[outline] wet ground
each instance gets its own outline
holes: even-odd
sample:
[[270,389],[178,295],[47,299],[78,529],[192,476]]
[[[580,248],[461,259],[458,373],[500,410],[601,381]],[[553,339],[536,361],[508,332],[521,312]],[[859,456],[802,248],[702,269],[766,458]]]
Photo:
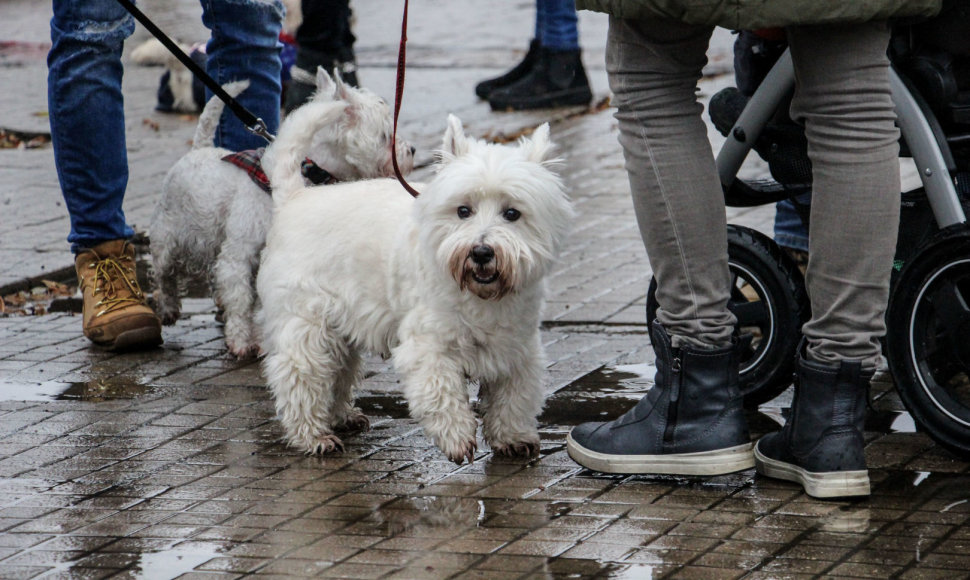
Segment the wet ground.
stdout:
[[[189,318],[167,333],[164,348],[144,354],[113,355],[92,351],[77,333],[77,318],[66,315],[0,319],[0,414],[0,577],[93,577],[186,578],[218,576],[392,578],[498,577],[720,577],[772,578],[810,576],[949,578],[966,576],[970,478],[966,467],[917,432],[885,382],[877,383],[867,430],[873,497],[856,501],[816,501],[805,496],[796,486],[760,478],[749,472],[714,478],[602,476],[576,466],[564,453],[564,434],[576,422],[614,416],[652,383],[645,329],[636,325],[553,325],[542,332],[550,354],[549,400],[541,419],[541,457],[530,461],[493,457],[483,443],[474,463],[458,467],[444,459],[407,414],[392,371],[378,359],[368,360],[369,375],[358,401],[373,423],[370,431],[345,438],[346,452],[322,458],[307,457],[282,445],[273,409],[257,365],[227,358],[209,300],[191,300]],[[786,413],[786,394],[748,415],[754,436],[775,429]]]
[[[531,3],[461,3],[428,0],[412,2],[408,86],[401,120],[427,163],[449,111],[458,112],[474,136],[513,134],[549,118],[565,159],[563,173],[579,215],[550,285],[541,334],[549,358],[540,456],[532,461],[496,458],[482,441],[473,464],[450,464],[408,416],[396,376],[386,362],[371,357],[358,401],[371,420],[371,431],[345,437],[345,453],[313,459],[285,447],[258,364],[227,357],[213,303],[205,297],[187,299],[184,319],[164,332],[164,347],[147,353],[116,355],[95,350],[81,336],[78,315],[0,316],[0,578],[572,578],[797,578],[801,577],[970,578],[970,467],[918,432],[884,374],[875,381],[866,432],[873,496],[855,501],[816,501],[792,484],[759,478],[752,471],[716,478],[602,476],[575,465],[564,452],[565,433],[578,422],[614,417],[652,385],[652,355],[643,318],[650,272],[631,211],[626,177],[609,110],[494,114],[470,92],[476,80],[499,72],[520,55],[530,35]],[[0,294],[36,285],[41,278],[62,276],[71,263],[64,241],[66,226],[49,149],[0,151]],[[161,176],[185,149],[195,121],[152,111],[159,70],[128,67],[126,86],[132,179],[125,212],[143,234]],[[396,0],[356,2],[362,82],[390,97],[400,9]],[[0,71],[17,90],[0,105],[0,125],[35,131],[45,123],[43,50],[0,52]],[[47,3],[6,0],[0,40],[44,43]],[[194,0],[142,2],[164,25],[190,40],[202,35]],[[583,15],[584,55],[598,100],[608,95],[602,66],[603,18]],[[790,391],[747,414],[754,437],[776,429],[786,418]],[[730,36],[715,39],[702,99],[728,82]],[[758,208],[729,211],[732,220],[770,233],[771,210]]]

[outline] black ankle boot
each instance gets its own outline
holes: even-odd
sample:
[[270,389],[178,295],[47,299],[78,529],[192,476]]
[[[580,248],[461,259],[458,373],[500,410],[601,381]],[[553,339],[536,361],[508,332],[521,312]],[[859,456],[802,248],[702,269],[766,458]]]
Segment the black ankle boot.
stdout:
[[576,462],[588,468],[607,473],[643,473],[693,475],[717,475],[752,468],[754,463],[738,380],[738,358],[736,345],[712,350],[699,349],[689,346],[673,349],[667,332],[655,320],[651,329],[657,369],[655,384],[635,407],[614,421],[603,423],[586,423],[575,427],[567,437],[567,452]]
[[867,399],[867,389],[873,373],[862,370],[858,362],[842,361],[837,367],[807,360],[801,354],[797,363],[795,391],[790,417],[781,431],[766,435],[758,441],[755,450],[757,472],[766,476],[800,483],[808,495],[821,498],[870,495],[870,488],[864,453],[864,423]]
[[592,99],[591,89],[581,60],[580,51],[553,51],[541,46],[534,66],[530,72],[514,83],[491,92],[487,98],[493,111],[521,110],[567,106],[588,105]]
[[477,96],[482,99],[488,99],[490,94],[497,89],[506,87],[519,80],[531,72],[537,60],[540,47],[538,40],[533,39],[530,44],[529,50],[522,61],[512,69],[501,76],[483,81],[476,85],[475,90]]

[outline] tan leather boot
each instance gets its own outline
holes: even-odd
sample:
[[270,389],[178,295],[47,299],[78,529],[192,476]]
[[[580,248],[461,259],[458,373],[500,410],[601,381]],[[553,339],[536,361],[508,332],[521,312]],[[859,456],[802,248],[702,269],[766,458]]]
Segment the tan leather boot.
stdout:
[[76,254],[75,266],[83,299],[83,320],[82,324],[84,335],[97,345],[113,350],[128,350],[154,347],[162,342],[160,321],[145,301],[145,296],[138,284],[135,272],[134,248],[127,240],[111,240]]

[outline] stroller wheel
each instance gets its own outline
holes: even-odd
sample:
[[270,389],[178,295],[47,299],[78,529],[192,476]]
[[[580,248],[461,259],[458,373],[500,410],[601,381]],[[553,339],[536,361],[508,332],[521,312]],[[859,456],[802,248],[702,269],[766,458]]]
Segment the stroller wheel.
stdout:
[[[754,407],[777,396],[791,384],[796,352],[801,335],[801,326],[808,319],[809,307],[802,275],[795,262],[769,238],[757,231],[743,226],[728,225],[728,249],[732,286],[728,307],[738,319],[737,327],[741,344],[740,369],[740,384],[746,407]],[[647,320],[654,320],[658,307],[656,300],[656,281],[652,279],[647,296]]]
[[970,458],[970,225],[958,224],[942,230],[913,254],[896,281],[889,301],[886,355],[900,397],[918,425],[943,447],[964,458]]

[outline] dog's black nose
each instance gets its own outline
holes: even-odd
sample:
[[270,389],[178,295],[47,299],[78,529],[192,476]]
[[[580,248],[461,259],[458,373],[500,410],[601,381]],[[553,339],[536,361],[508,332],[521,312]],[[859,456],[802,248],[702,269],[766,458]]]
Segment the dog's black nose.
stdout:
[[494,250],[489,246],[483,245],[479,245],[472,248],[471,255],[472,259],[476,264],[483,265],[494,259]]
[[412,156],[415,154],[416,150],[417,149],[413,146],[410,147],[410,152]]

